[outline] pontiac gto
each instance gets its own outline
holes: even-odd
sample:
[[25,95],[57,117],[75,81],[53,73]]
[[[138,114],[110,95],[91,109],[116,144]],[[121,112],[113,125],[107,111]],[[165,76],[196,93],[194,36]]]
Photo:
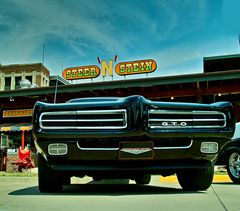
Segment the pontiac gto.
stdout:
[[150,101],[142,96],[130,96],[125,98],[108,97],[73,99],[65,103],[54,104],[37,102],[34,108],[33,119],[33,133],[38,151],[39,183],[40,192],[54,192],[62,190],[63,185],[70,184],[71,176],[83,177],[87,175],[96,180],[111,178],[126,178],[134,180],[138,184],[149,184],[152,175],[168,176],[176,173],[180,186],[185,190],[207,190],[211,184],[214,173],[213,166],[219,152],[226,143],[230,141],[235,129],[235,121],[231,102],[221,102],[210,104],[163,102]]

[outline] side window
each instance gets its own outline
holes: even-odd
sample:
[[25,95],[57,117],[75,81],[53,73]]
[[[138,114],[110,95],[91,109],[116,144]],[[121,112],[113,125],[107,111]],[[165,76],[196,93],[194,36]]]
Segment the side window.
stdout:
[[235,132],[232,138],[232,139],[239,138],[240,136],[240,122],[236,124]]

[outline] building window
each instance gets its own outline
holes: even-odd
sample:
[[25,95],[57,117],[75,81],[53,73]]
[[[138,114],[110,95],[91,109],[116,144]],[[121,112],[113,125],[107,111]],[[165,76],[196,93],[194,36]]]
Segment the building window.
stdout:
[[25,78],[31,82],[32,84],[32,76],[26,76]]
[[10,90],[11,88],[11,77],[5,77],[5,85],[4,90]]
[[15,76],[15,89],[20,89],[20,84],[22,77],[21,76],[17,76],[16,78]]

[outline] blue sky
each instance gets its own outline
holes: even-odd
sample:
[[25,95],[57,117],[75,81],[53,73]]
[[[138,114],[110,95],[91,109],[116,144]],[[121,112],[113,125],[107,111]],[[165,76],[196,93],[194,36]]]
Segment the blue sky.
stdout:
[[[54,74],[61,74],[63,68],[67,67],[97,64],[98,55],[103,60],[113,59],[114,55],[118,55],[118,62],[152,58],[158,62],[158,70],[148,76],[150,77],[196,73],[202,72],[202,58],[206,56],[213,56],[229,54],[240,54],[240,47],[238,41],[238,36],[240,32],[240,1],[236,0],[121,0],[33,0],[0,0],[0,61],[2,65],[20,63],[28,63],[41,62],[43,45],[45,45],[45,54],[44,65]],[[115,75],[113,79],[119,79]]]

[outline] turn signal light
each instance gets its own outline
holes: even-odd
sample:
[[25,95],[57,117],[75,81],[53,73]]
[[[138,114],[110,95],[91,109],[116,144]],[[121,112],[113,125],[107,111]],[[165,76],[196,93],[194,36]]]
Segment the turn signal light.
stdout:
[[216,142],[202,142],[201,145],[201,149],[200,149],[202,153],[217,153],[218,151],[218,143]]
[[67,154],[68,150],[68,148],[66,144],[58,143],[54,143],[56,144],[49,144],[48,147],[48,151],[49,155],[63,155]]

